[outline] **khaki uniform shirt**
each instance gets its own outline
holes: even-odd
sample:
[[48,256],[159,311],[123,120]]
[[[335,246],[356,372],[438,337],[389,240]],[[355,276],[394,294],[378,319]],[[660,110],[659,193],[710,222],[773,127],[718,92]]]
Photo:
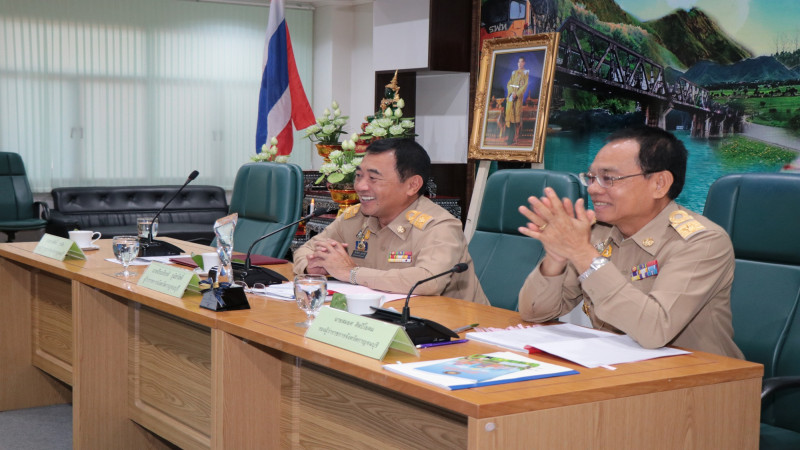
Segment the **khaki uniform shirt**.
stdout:
[[[644,347],[651,348],[672,345],[739,358],[744,356],[733,341],[730,301],[730,293],[735,264],[732,244],[724,230],[701,215],[683,209],[672,201],[657,217],[628,239],[624,239],[616,227],[600,224],[593,226],[591,240],[610,262],[593,273],[581,284],[577,280],[579,274],[570,264],[562,275],[547,277],[541,275],[538,267],[528,276],[519,297],[521,315],[524,320],[542,322],[555,319],[571,311],[580,301],[584,299],[584,310],[595,328],[628,334]],[[657,262],[657,274],[653,274],[653,261]]]
[[[508,94],[505,113],[506,126],[512,123],[519,123],[521,120],[521,115],[525,92],[527,88],[529,76],[529,70],[524,69],[522,70],[515,70],[512,74],[507,84],[507,90]],[[512,93],[515,97],[512,101],[511,97]]]
[[420,197],[386,227],[380,228],[376,218],[363,215],[359,210],[360,205],[349,208],[320,234],[315,236],[294,253],[294,270],[296,274],[304,273],[307,266],[306,258],[313,253],[316,242],[322,239],[331,239],[348,245],[347,249],[353,260],[360,268],[357,272],[357,284],[378,290],[406,294],[416,282],[451,269],[456,264],[462,262],[469,264],[467,271],[438,278],[419,285],[413,293],[421,295],[440,295],[489,305],[488,301],[475,274],[460,221],[448,212],[425,197]]

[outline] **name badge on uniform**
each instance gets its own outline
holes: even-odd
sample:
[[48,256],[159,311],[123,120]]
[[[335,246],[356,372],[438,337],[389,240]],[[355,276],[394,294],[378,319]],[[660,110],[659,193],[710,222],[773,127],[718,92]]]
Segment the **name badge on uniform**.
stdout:
[[631,281],[635,281],[654,276],[658,275],[658,264],[657,259],[649,262],[641,264],[632,268],[631,275]]
[[412,251],[394,251],[389,254],[388,262],[412,263]]
[[352,257],[357,258],[364,259],[367,255],[368,245],[367,240],[371,234],[369,230],[362,230],[356,236],[356,244],[351,254]]

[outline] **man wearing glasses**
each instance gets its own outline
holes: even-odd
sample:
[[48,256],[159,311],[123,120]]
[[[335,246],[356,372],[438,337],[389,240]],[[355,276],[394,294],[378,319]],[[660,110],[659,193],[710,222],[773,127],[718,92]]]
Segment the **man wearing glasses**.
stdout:
[[730,239],[723,229],[701,215],[684,209],[674,201],[683,189],[688,153],[682,142],[666,131],[651,126],[619,130],[610,136],[607,144],[600,150],[588,171],[579,175],[592,199],[594,210],[586,210],[583,200],[559,199],[551,188],[546,188],[543,198],[529,197],[529,206],[521,206],[520,211],[530,222],[519,231],[542,242],[546,255],[524,284],[519,295],[520,314],[524,320],[538,322],[553,320],[568,313],[583,300],[584,310],[595,328],[628,334],[645,348],[672,345],[739,358],[744,357],[733,341],[730,304],[730,292],[734,271],[734,255]]

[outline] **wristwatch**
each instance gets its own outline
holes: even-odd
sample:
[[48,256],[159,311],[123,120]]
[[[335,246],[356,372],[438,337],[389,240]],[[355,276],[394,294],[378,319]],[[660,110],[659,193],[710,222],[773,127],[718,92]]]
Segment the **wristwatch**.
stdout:
[[357,266],[356,266],[351,269],[349,276],[350,282],[351,284],[358,285],[356,278],[358,270],[361,267]]
[[584,281],[594,272],[602,267],[610,261],[609,259],[601,256],[593,259],[591,263],[589,268],[578,277],[578,281],[582,283]]

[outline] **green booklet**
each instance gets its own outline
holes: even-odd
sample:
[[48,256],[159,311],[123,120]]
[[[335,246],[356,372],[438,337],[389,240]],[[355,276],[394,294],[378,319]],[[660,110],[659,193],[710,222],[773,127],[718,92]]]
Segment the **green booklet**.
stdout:
[[575,370],[535,360],[510,352],[497,352],[488,354],[481,354],[449,359],[384,365],[385,369],[449,390],[453,390],[492,385],[559,376],[578,374]]

